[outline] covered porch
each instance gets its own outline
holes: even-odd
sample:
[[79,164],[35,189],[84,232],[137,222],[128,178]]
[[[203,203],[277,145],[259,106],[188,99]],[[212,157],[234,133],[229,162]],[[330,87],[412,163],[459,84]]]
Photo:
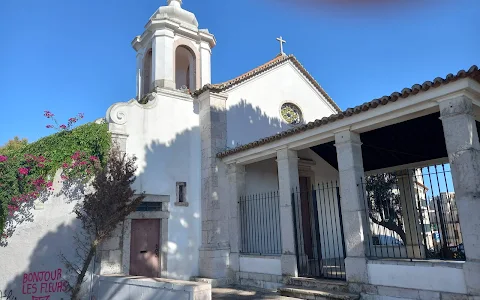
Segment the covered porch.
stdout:
[[230,235],[231,257],[238,257],[236,268],[238,282],[246,284],[281,285],[292,278],[304,277],[346,280],[351,292],[383,296],[401,295],[406,298],[417,298],[421,295],[458,295],[480,296],[480,257],[478,229],[480,225],[480,167],[479,152],[480,88],[478,67],[468,71],[412,87],[343,112],[290,130],[285,133],[223,152],[218,155],[227,166],[229,182],[228,200],[231,206]]

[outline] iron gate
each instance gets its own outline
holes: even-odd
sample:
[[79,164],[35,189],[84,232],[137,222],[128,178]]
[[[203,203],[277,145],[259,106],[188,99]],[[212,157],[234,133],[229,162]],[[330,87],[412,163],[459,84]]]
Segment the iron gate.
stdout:
[[314,186],[309,184],[309,178],[305,177],[300,177],[300,187],[295,189],[292,193],[292,205],[294,220],[296,254],[299,277],[307,277],[340,279],[345,280],[345,266],[344,262],[345,254],[344,240],[341,209],[340,204],[340,192],[337,182],[331,182],[320,184]]

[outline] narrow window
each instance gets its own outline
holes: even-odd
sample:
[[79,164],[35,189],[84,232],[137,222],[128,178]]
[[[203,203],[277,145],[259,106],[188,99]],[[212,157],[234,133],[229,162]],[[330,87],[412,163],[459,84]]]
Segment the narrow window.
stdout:
[[177,182],[177,194],[176,203],[174,204],[181,206],[188,206],[187,197],[187,195],[186,182]]

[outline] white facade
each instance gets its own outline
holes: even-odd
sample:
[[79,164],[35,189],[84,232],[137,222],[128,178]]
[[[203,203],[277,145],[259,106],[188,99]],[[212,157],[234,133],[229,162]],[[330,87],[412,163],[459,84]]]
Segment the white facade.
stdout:
[[[107,112],[107,120],[115,139],[126,153],[137,156],[138,176],[134,188],[152,197],[162,197],[167,204],[168,224],[168,236],[162,245],[163,263],[161,277],[186,280],[200,275],[199,250],[202,246],[202,222],[209,223],[204,206],[202,212],[202,154],[205,144],[213,143],[213,132],[206,132],[205,128],[223,120],[201,118],[208,107],[201,108],[201,102],[209,101],[212,108],[212,100],[203,100],[202,95],[193,96],[186,90],[193,91],[211,82],[210,61],[211,49],[215,44],[215,38],[206,30],[199,30],[194,16],[187,12],[179,12],[179,1],[171,1],[170,6],[175,6],[175,11],[166,6],[158,9],[147,24],[145,32],[131,43],[137,52],[137,99],[112,105]],[[237,143],[246,143],[291,128],[281,119],[280,110],[283,103],[293,103],[301,109],[304,123],[332,114],[336,110],[291,61],[287,59],[274,67],[237,84],[224,89],[227,146],[233,146]],[[247,170],[250,176],[271,177],[271,190],[278,189],[277,173],[263,174],[270,167],[253,166]],[[104,268],[105,273],[126,273],[128,262],[124,254],[122,266]],[[186,202],[178,203],[177,183],[186,183]],[[265,191],[266,186],[256,187],[253,181],[246,184],[253,190]],[[226,186],[224,180],[225,176],[219,175],[218,184]],[[218,174],[224,173],[224,167],[218,166]],[[179,27],[171,27],[171,22],[178,23]],[[217,193],[222,196],[223,191]]]
[[[129,275],[130,265],[131,219],[161,218],[160,277],[185,280],[201,275],[200,265],[202,242],[202,227],[209,226],[208,212],[202,206],[202,145],[213,142],[212,133],[201,133],[207,123],[201,123],[200,108],[201,96],[192,96],[192,92],[211,82],[211,54],[216,42],[214,36],[206,30],[200,29],[194,15],[181,9],[181,1],[171,0],[168,5],[158,9],[147,22],[144,33],[133,40],[132,45],[136,53],[137,99],[113,104],[106,113],[106,118],[115,143],[128,154],[136,156],[138,168],[134,190],[147,193],[146,202],[162,202],[162,212],[136,212],[115,232],[113,237],[100,247],[97,259],[99,275],[120,274]],[[250,142],[292,128],[281,117],[281,105],[287,103],[293,103],[301,109],[303,123],[335,113],[335,109],[292,61],[286,59],[273,67],[229,87],[224,90],[225,100],[225,143],[220,149]],[[66,195],[59,195],[54,205],[51,199],[45,203],[45,210],[34,213],[34,222],[21,225],[7,248],[0,248],[1,257],[17,256],[21,264],[2,260],[0,269],[9,271],[0,273],[0,290],[11,289],[18,299],[30,295],[22,293],[22,277],[24,272],[36,272],[62,267],[56,251],[42,250],[41,263],[34,259],[34,251],[47,235],[47,230],[66,227],[55,249],[62,249],[61,241],[68,240],[74,233],[75,216],[71,212],[73,207],[72,203],[59,204],[59,200],[68,201]],[[278,190],[276,160],[272,160],[247,167],[248,178],[247,191],[252,193]],[[255,262],[271,267],[271,274],[281,277],[280,261],[278,257],[268,259],[243,257],[241,261],[243,272],[250,271]],[[220,190],[217,194],[225,196],[227,188],[225,168],[218,166]],[[179,203],[178,184],[186,184],[185,198]],[[212,119],[212,126],[219,120]],[[69,242],[66,249],[73,243]]]

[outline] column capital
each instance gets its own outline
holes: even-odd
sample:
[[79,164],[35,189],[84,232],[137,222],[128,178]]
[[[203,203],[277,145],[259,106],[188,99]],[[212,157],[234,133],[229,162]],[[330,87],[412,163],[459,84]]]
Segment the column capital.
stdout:
[[245,174],[245,165],[242,165],[235,162],[231,162],[233,163],[229,163],[225,166],[227,166],[227,173],[228,175],[235,174]]
[[334,144],[336,147],[345,144],[362,145],[360,134],[349,130],[346,130],[335,133],[335,144]]
[[277,149],[277,157],[276,161],[279,161],[287,159],[296,160],[298,160],[298,155],[297,151],[286,148],[280,148],[282,149]]
[[459,96],[452,98],[443,100],[438,102],[439,104],[441,119],[452,117],[459,115],[474,115],[473,106],[473,100],[464,95],[463,96]]

